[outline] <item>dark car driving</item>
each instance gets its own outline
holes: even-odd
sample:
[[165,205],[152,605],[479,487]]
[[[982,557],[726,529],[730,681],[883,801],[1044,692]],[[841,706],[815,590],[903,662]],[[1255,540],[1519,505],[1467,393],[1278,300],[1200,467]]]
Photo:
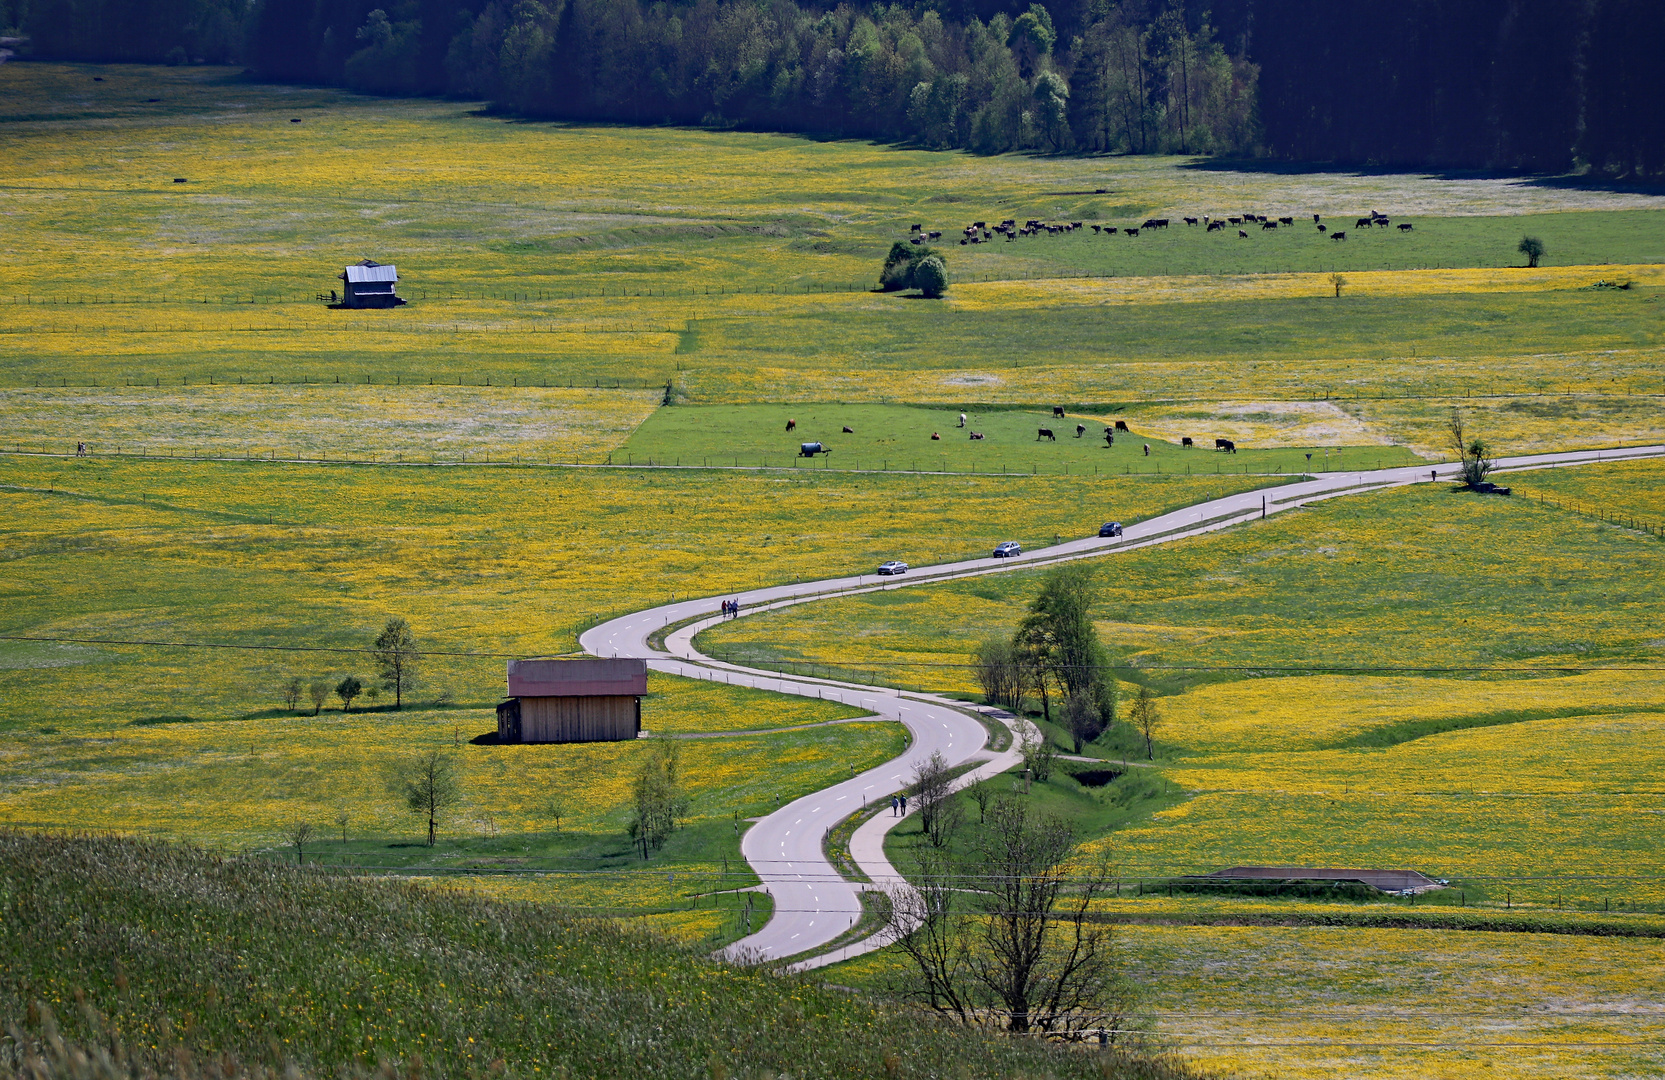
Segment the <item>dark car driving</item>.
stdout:
[[1123,535],[1123,526],[1118,522],[1107,522],[1101,526],[1098,533],[1099,537],[1119,537]]

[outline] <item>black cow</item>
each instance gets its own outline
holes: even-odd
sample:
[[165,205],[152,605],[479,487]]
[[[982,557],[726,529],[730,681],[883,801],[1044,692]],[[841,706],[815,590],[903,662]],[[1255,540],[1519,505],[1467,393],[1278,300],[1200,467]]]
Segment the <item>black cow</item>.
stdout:
[[941,238],[942,234],[941,230],[933,230],[928,233],[928,238],[932,240],[937,240]]
[[1227,220],[1231,225],[1239,225],[1243,222],[1243,217],[1228,217]]
[[1076,433],[1075,437],[1079,439],[1083,436],[1086,429],[1085,424],[1077,424]]
[[786,423],[786,432],[790,433],[795,430],[796,424],[795,419],[791,419],[789,418]]
[[1356,219],[1355,228],[1365,228],[1372,227],[1374,218],[1366,217]]
[[1215,439],[1215,447],[1217,451],[1229,452],[1235,454],[1236,449],[1235,444],[1232,440],[1221,438]]
[[1280,217],[1278,220],[1280,224],[1287,226],[1293,226],[1293,217]]
[[1268,221],[1261,221],[1261,227],[1263,230],[1276,229],[1280,226],[1277,222]]
[[910,227],[910,232],[917,233],[922,231],[922,224],[915,224]]
[[984,439],[984,434],[973,431],[969,433],[969,439],[973,441],[980,441]]
[[1113,447],[1114,443],[1114,435],[1112,429],[1108,428],[1105,428],[1103,433],[1106,443],[1107,448]]
[[1188,226],[1194,226],[1200,223],[1198,217],[1186,217],[1183,219]]
[[1137,228],[1127,228],[1125,231],[1125,235],[1130,236],[1138,236],[1140,230]]
[[1049,440],[1056,441],[1056,437],[1052,430],[1047,428],[1038,428],[1037,442],[1044,438]]
[[1210,232],[1220,230],[1218,231],[1223,231],[1225,227],[1225,222],[1215,221],[1217,222],[1211,222],[1207,227],[1206,231]]
[[1101,225],[1095,224],[1091,227],[1094,233],[1100,233],[1102,229]]
[[1055,417],[1062,418],[1065,414],[1064,409],[1060,406],[1052,406],[1052,415]]
[[848,434],[852,434],[854,433],[852,428],[848,426],[842,426],[842,432]]
[[1333,240],[1337,240],[1344,241],[1346,238],[1346,231],[1340,231],[1330,234],[1330,238]]
[[1167,228],[1171,219],[1158,219],[1152,218],[1145,221],[1141,227],[1147,229]]
[[1104,235],[1108,236],[1111,235],[1115,235],[1119,230],[1115,227],[1105,227],[1104,231]]
[[1194,443],[1192,437],[1182,437],[1182,447],[1193,447]]
[[1125,421],[1119,420],[1114,422],[1114,429],[1117,431],[1127,432],[1129,430]]
[[1239,228],[1238,232],[1239,238],[1248,238],[1247,232]]
[[914,245],[920,245],[924,243],[924,241],[922,237],[916,235],[911,238],[911,243]]
[[1321,214],[1313,213],[1312,217],[1315,224],[1321,221]]
[[1318,232],[1323,233],[1327,232],[1326,225],[1320,224],[1316,226]]
[[1405,232],[1412,231],[1413,227],[1411,223],[1405,222],[1407,223],[1400,223],[1397,227],[1400,231]]

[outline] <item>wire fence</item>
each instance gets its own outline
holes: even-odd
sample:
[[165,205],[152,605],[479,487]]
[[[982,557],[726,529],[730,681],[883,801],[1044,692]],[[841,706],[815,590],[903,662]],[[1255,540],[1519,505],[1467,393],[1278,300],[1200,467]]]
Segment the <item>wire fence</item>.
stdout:
[[[635,299],[867,293],[879,290],[878,281],[822,280],[813,279],[762,284],[718,282],[675,286],[625,282],[615,286],[526,288],[507,283],[475,286],[454,285],[405,285],[400,294],[409,302],[496,301],[530,303],[601,299]],[[952,274],[953,284],[1005,284],[1053,281],[1137,279],[1159,277],[1249,278],[1289,274],[1394,271],[1433,271],[1520,268],[1507,258],[1492,260],[1408,260],[1390,265],[1392,260],[1369,266],[1350,265],[1335,260],[1315,257],[1298,263],[1293,260],[1239,267],[1195,267],[1169,262],[1143,267],[1102,268],[1062,267],[1004,273],[959,269]],[[0,305],[33,306],[154,305],[239,306],[339,303],[336,292],[297,289],[242,293],[209,293],[182,288],[140,293],[90,292],[17,294],[0,297]],[[1645,257],[1623,263],[1595,262],[1578,267],[1649,265],[1665,264],[1665,259]],[[981,248],[986,244],[962,246]]]

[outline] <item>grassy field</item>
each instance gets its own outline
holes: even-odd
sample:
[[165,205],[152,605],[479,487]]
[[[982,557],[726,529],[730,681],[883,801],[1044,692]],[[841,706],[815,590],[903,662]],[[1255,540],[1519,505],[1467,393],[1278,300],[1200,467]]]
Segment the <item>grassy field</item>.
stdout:
[[[1557,181],[1227,169],[1189,159],[979,157],[761,134],[507,122],[464,102],[402,101],[248,82],[227,69],[0,65],[0,203],[16,241],[1,252],[0,633],[23,636],[227,644],[227,650],[85,642],[0,641],[0,820],[185,839],[254,856],[255,866],[213,869],[151,848],[161,881],[245,873],[334,920],[393,896],[424,925],[567,926],[536,900],[618,915],[704,949],[744,932],[739,820],[896,753],[902,732],[828,705],[654,676],[644,726],[681,741],[691,819],[644,867],[627,844],[629,781],[646,744],[486,746],[507,656],[566,651],[596,618],[675,598],[981,554],[1003,539],[1035,548],[1292,474],[1441,460],[1452,406],[1502,453],[1664,440],[1665,199]],[[1058,775],[1029,798],[1073,820],[1138,883],[1239,861],[1401,863],[1456,880],[1415,909],[1428,926],[1493,917],[1556,932],[1537,936],[1369,926],[1409,905],[1123,896],[1106,913],[1176,924],[1129,927],[1122,938],[1154,1028],[1191,1057],[1251,1075],[1649,1075],[1657,942],[1572,936],[1634,929],[1665,903],[1657,849],[1661,540],[1629,524],[1665,525],[1665,470],[1651,463],[1509,476],[1510,501],[1421,489],[1330,502],[1243,529],[1106,560],[1099,623],[1124,672],[1162,694],[1156,762],[1100,789]],[[592,929],[504,958],[465,929],[464,989],[489,972],[491,992],[423,997],[413,981],[456,968],[301,942],[267,966],[310,992],[268,1009],[260,985],[212,1008],[168,963],[219,962],[187,941],[117,995],[100,937],[31,985],[62,1000],[80,986],[131,1035],[175,1027],[188,1046],[265,1061],[275,1037],[318,1073],[421,1053],[435,1075],[473,1075],[497,1053],[510,1073],[922,1075],[1069,1075],[1084,1062],[929,1031],[806,983],[752,984],[664,945]],[[968,644],[1011,628],[1036,584],[1032,573],[815,605],[727,624],[701,641],[741,657],[969,694]],[[143,937],[157,908],[119,845],[71,857],[95,894],[14,835],[4,876],[51,900],[50,934],[108,898],[97,916]],[[278,704],[283,682],[368,670],[362,649],[390,613],[409,617],[427,654],[409,709],[291,715]],[[597,992],[642,1024],[590,1055],[591,1010],[546,1039],[493,994],[511,984],[556,1002],[548,956],[616,972]],[[960,225],[1012,217],[1109,224],[1249,212],[1308,217],[1294,228],[1208,235],[1199,227],[958,246]],[[469,798],[430,851],[386,784],[400,756],[447,746],[465,760]],[[944,230],[953,287],[941,303],[869,292],[886,249],[915,223]],[[319,829],[304,857],[452,885],[501,903],[289,875],[281,833],[302,818]],[[313,298],[363,257],[398,263],[408,306],[393,312],[331,312]],[[839,985],[873,986],[891,957],[836,968]],[[403,1015],[407,1023],[346,1022],[328,1001]],[[1545,266],[1513,267],[1523,232],[1545,240]],[[1352,225],[1372,209],[1416,225],[1409,234]],[[1106,759],[1134,749],[1121,728],[1088,753]],[[798,442],[832,445],[831,459],[793,460]],[[1107,449],[1099,432],[1118,419],[1132,430]],[[14,957],[54,944],[11,937]],[[1350,239],[1317,234],[1315,211]]]
[[759,1076],[948,1078],[1030,1075],[1176,1080],[1191,1073],[1176,1063],[1075,1053],[1039,1043],[960,1032],[814,981],[717,964],[696,951],[544,905],[493,901],[473,895],[214,859],[196,851],[113,839],[43,840],[9,833],[0,838],[0,864],[10,908],[21,916],[0,922],[0,953],[11,976],[0,987],[0,1008],[50,1044],[57,1023],[72,1040],[104,1050],[103,1074],[140,1076],[210,1064],[216,1075],[351,1076],[398,1070],[436,1077],[655,1077]]
[[[1558,509],[1531,496],[1539,487],[1611,507],[1622,490],[1640,508],[1656,506],[1665,476],[1656,463],[1519,474],[1522,498],[1483,500],[1437,488],[1408,489],[1328,503],[1231,533],[1118,556],[1102,565],[1098,625],[1119,662],[1124,686],[1146,682],[1161,691],[1160,778],[1191,793],[1187,800],[1111,832],[1100,844],[1133,876],[1193,873],[1233,864],[1409,866],[1458,881],[1468,901],[1542,907],[1665,904],[1665,871],[1646,823],[1660,808],[1657,746],[1665,695],[1656,628],[1664,548],[1657,536]],[[965,643],[1014,627],[1036,585],[1036,573],[1015,574],[835,601],[726,623],[699,638],[720,656],[772,664],[789,661],[874,673],[879,679],[972,695]],[[1068,813],[1096,836],[1105,808]],[[1117,758],[1123,740],[1090,751]]]
[[[1481,499],[1439,485],[1405,489],[1320,504],[1216,537],[1198,538],[1117,556],[1103,563],[1097,624],[1128,677],[1170,689],[1300,668],[1519,666],[1547,675],[1597,665],[1658,663],[1657,613],[1665,600],[1656,587],[1665,568],[1665,548],[1657,536],[1575,515],[1529,498]],[[706,632],[700,640],[729,656],[888,667],[909,684],[973,691],[963,643],[1015,627],[1040,572],[1021,573],[862,596],[738,620]],[[1651,463],[1624,467],[1636,486],[1665,486],[1665,468]],[[1555,473],[1521,476],[1529,486]]]
[[[1148,991],[1141,1012],[1160,1040],[1199,1064],[1235,1075],[1310,1078],[1365,1074],[1398,1080],[1478,1074],[1516,1080],[1547,1076],[1643,1076],[1662,1068],[1655,971],[1665,957],[1662,942],[1544,934],[1456,933],[1422,930],[1260,926],[1129,926],[1120,932],[1121,960]],[[879,987],[905,973],[889,951],[840,964],[831,969],[839,983]]]
[[[1657,299],[1665,253],[1665,213],[1658,198],[1519,181],[1346,174],[1283,175],[1198,168],[1185,159],[991,159],[767,135],[505,123],[458,103],[388,101],[330,91],[255,86],[220,68],[111,69],[12,63],[1,75],[0,140],[13,167],[1,192],[24,242],[0,257],[0,296],[13,298],[7,375],[14,385],[268,381],[664,386],[692,401],[1120,402],[1132,406],[1177,399],[1222,420],[1241,402],[1577,392],[1557,406],[1577,441],[1624,441],[1658,410],[1627,395],[1659,394]],[[1412,234],[1370,230],[1337,244],[1306,228],[1227,237],[1181,226],[1131,239],[1090,234],[949,249],[956,286],[941,305],[856,293],[872,284],[882,252],[914,222],[953,230],[963,220],[1037,217],[1108,222],[1249,210],[1345,217],[1376,209],[1417,220]],[[333,286],[339,265],[369,255],[400,264],[413,306],[391,313],[328,312],[306,299]],[[1426,449],[1442,403],[1398,403],[1363,443],[1404,442]],[[1551,253],[1542,270],[1504,269],[1523,230],[1543,235]],[[252,408],[307,409],[276,393]],[[1597,280],[1634,281],[1629,293],[1589,289]],[[1330,269],[1348,272],[1345,295],[1331,297]],[[238,424],[194,435],[228,445]],[[363,160],[382,162],[373,185],[361,181]],[[398,409],[432,408],[420,395]]]
[[[1205,417],[1185,429],[1198,445],[1186,449],[1175,436],[1166,442],[1143,430],[1135,417],[1130,429],[1107,444],[1104,431],[1129,415],[1121,410],[1068,411],[1066,418],[1056,418],[1051,408],[1001,409],[967,407],[965,428],[958,427],[961,409],[852,404],[688,406],[658,409],[613,456],[665,464],[740,464],[754,462],[828,469],[896,469],[957,472],[1023,472],[1089,476],[1122,474],[1227,475],[1231,473],[1299,474],[1304,471],[1353,466],[1386,467],[1420,461],[1403,447],[1317,444],[1268,450],[1248,442],[1232,455],[1214,454],[1214,434]],[[803,442],[819,441],[834,452],[828,456],[794,461]],[[1055,434],[1051,441],[1039,437],[1041,427]],[[788,418],[796,421],[796,431],[784,431]],[[971,441],[972,431],[985,436]]]

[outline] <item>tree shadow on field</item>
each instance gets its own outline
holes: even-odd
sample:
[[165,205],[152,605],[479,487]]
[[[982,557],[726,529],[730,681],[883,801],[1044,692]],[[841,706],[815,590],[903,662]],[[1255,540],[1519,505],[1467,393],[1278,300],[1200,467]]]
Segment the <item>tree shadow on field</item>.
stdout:
[[1179,165],[1181,169],[1209,172],[1236,172],[1286,176],[1313,176],[1330,175],[1350,177],[1414,176],[1427,179],[1451,181],[1474,180],[1511,180],[1527,187],[1630,194],[1665,195],[1665,181],[1658,183],[1624,181],[1602,176],[1567,174],[1547,174],[1505,169],[1442,169],[1413,164],[1388,165],[1365,163],[1292,161],[1233,158],[1200,158]]

